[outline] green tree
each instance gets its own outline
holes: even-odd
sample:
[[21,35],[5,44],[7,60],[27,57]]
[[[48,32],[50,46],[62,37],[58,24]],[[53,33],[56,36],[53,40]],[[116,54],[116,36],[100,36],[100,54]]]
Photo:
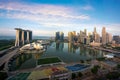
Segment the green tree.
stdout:
[[78,72],[78,77],[82,77],[84,75],[80,72]]
[[8,76],[6,72],[0,72],[0,80],[5,80]]
[[84,63],[84,60],[80,60],[81,63]]
[[74,73],[72,73],[72,79],[75,79],[76,78],[76,74]]
[[98,70],[98,69],[101,67],[97,65],[95,66],[91,69],[91,71],[93,74],[97,74]]
[[120,77],[120,73],[116,72],[111,72],[107,74],[106,73],[106,78],[111,80],[112,79],[118,79]]
[[118,63],[117,68],[120,69],[120,64],[119,65]]

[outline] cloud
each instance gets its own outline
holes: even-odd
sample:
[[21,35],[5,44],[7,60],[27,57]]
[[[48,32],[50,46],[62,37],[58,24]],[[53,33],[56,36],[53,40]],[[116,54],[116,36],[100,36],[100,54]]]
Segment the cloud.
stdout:
[[[9,14],[11,11],[14,12],[14,15],[10,14],[13,16],[15,15],[16,19],[17,17],[21,18],[20,17],[22,18],[28,15],[29,14],[33,15],[36,19],[36,14],[37,16],[37,18],[41,18],[41,16],[47,16],[47,18],[51,17],[55,18],[54,17],[56,18],[61,17],[64,19],[65,18],[66,20],[66,18],[70,19],[69,18],[73,19],[88,20],[91,18],[89,16],[84,14],[74,15],[74,11],[75,12],[72,8],[63,6],[50,5],[46,4],[34,4],[30,5],[21,3],[14,2],[14,3],[11,2],[7,4],[1,3],[0,4],[0,9],[6,10],[9,12],[5,14],[7,14],[11,15]],[[18,14],[17,12],[21,13],[22,14],[24,15],[20,15],[16,17],[17,13]]]
[[[76,10],[78,9],[74,9],[71,7],[69,7],[57,5],[39,4],[29,4],[14,2],[4,3],[0,2],[0,16],[3,17],[19,19],[25,20],[23,19],[34,21],[32,22],[36,22],[41,26],[37,27],[41,30],[34,30],[34,27],[33,29],[34,35],[54,35],[54,32],[59,31],[63,31],[67,36],[68,31],[73,31],[80,32],[80,30],[84,30],[85,28],[89,31],[87,32],[92,32],[94,28],[95,25],[97,29],[99,33],[100,35],[101,33],[102,27],[105,26],[107,31],[114,34],[118,34],[120,31],[119,29],[120,25],[120,24],[110,24],[112,23],[106,24],[90,24],[84,23],[92,18],[88,15],[80,13],[81,12]],[[14,34],[15,31],[11,30],[9,32],[5,33],[3,33],[7,30],[4,28],[2,29],[0,29],[0,34],[7,35],[5,34],[10,34],[10,35]],[[88,5],[81,7],[80,10],[94,10],[94,8],[92,6]],[[47,29],[51,29],[49,28],[54,29],[51,31]],[[41,29],[41,27],[44,27],[44,29]],[[80,22],[83,21],[85,22]]]
[[38,36],[39,33],[39,36],[51,36],[52,35],[53,37],[56,31],[44,30],[36,30],[32,32],[34,33],[33,34],[34,36]]

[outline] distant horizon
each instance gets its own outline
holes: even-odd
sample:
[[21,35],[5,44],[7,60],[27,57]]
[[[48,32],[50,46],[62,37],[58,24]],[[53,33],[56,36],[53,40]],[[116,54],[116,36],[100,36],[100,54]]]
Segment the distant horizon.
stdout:
[[[0,40],[6,40],[15,39],[17,37],[15,36],[0,36]],[[47,39],[55,36],[34,36],[31,38],[36,39]]]

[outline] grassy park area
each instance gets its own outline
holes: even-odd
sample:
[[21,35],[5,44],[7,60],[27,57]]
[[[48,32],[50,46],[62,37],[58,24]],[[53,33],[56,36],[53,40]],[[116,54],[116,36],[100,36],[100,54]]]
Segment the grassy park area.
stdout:
[[39,59],[37,62],[38,65],[47,64],[55,63],[62,62],[58,57],[50,57],[52,58],[47,58]]

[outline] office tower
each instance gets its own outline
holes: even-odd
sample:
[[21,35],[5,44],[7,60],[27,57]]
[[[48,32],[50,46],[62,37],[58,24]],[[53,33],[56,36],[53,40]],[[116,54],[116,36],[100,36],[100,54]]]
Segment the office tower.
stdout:
[[58,41],[64,41],[64,33],[62,32],[56,32],[56,35],[55,40]]
[[85,37],[86,37],[85,33],[82,31],[80,31],[80,41],[81,43],[85,43],[86,41]]
[[16,32],[16,37],[15,46],[20,46],[26,44],[24,43],[28,43],[32,41],[32,31],[28,30],[24,30],[19,28],[15,28]]
[[73,36],[76,36],[76,31],[74,31],[72,32]]
[[62,32],[60,32],[60,40],[63,41],[64,41],[64,33]]
[[56,32],[56,36],[55,39],[56,41],[60,40],[60,32]]
[[72,32],[68,32],[68,41],[71,42],[73,41],[73,33]]
[[84,31],[85,36],[87,36],[87,30],[85,28]]
[[86,44],[89,44],[90,42],[90,37],[87,37],[87,41]]
[[109,43],[111,43],[113,38],[112,39],[112,34],[109,33]]
[[89,31],[88,36],[89,40],[90,38],[90,42],[93,42],[93,36]]
[[76,34],[76,31],[71,31],[73,32],[68,32],[68,41],[71,42],[75,42],[79,39],[78,38]]
[[94,27],[93,35],[93,39],[95,42],[97,38],[96,37],[97,34],[96,27]]
[[90,37],[91,33],[89,31],[88,33],[88,37]]
[[106,33],[106,43],[109,43],[109,33]]
[[94,33],[97,33],[96,28],[95,26],[94,29]]
[[104,26],[102,29],[102,43],[103,45],[106,44],[106,28]]
[[97,33],[95,33],[95,42],[101,43],[100,42],[100,35]]
[[113,40],[114,40],[116,44],[120,44],[120,36],[116,35],[114,37],[113,35]]

